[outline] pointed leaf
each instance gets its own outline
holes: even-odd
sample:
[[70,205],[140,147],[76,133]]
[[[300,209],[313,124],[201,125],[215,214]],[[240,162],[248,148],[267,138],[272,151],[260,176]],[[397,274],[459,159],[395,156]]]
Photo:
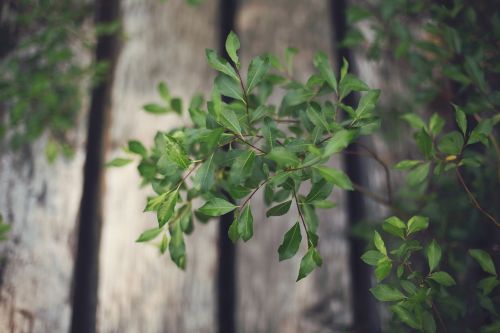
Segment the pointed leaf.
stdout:
[[233,61],[233,63],[239,67],[239,61],[237,53],[240,47],[240,42],[238,37],[232,30],[227,37],[225,42],[225,46],[227,53],[232,61]]
[[252,238],[253,234],[253,218],[249,204],[248,206],[247,204],[239,216],[238,225],[238,232],[241,237],[245,242]]
[[346,190],[353,190],[353,185],[349,178],[343,171],[328,167],[320,166],[315,166],[314,169],[316,169],[323,178],[328,182],[330,182],[339,187]]
[[469,249],[469,254],[476,260],[484,271],[493,275],[497,275],[496,270],[493,261],[488,253],[480,249],[471,249],[470,251]]
[[279,262],[293,257],[297,252],[299,248],[302,239],[300,227],[299,222],[296,222],[292,228],[286,232],[284,236],[283,241],[278,250],[279,258]]
[[437,242],[434,239],[428,247],[426,253],[428,259],[428,263],[430,272],[432,272],[438,265],[441,259],[442,252],[440,247]]
[[206,49],[206,55],[207,61],[210,66],[216,70],[225,74],[230,77],[233,81],[239,82],[239,79],[237,74],[233,67],[224,59],[218,56],[216,52],[214,50]]
[[302,259],[300,265],[299,273],[296,281],[298,281],[302,279],[311,273],[316,267],[320,267],[322,262],[321,255],[320,257],[319,253],[316,248],[312,247],[310,247]]
[[380,301],[384,302],[395,301],[399,301],[405,299],[406,297],[402,292],[397,289],[384,284],[380,284],[370,289],[370,291],[374,296],[376,298]]
[[275,216],[281,216],[285,214],[289,211],[291,204],[292,200],[288,200],[273,207],[266,212],[266,217]]
[[220,216],[230,212],[237,208],[239,206],[234,205],[231,203],[223,199],[219,198],[213,198],[204,204],[199,210],[202,214],[209,216],[215,217],[216,216]]
[[143,232],[136,241],[137,242],[146,242],[152,240],[158,236],[162,231],[164,229],[160,228],[152,228],[154,229],[150,229]]
[[248,69],[247,82],[247,92],[249,95],[252,91],[260,82],[269,69],[270,66],[267,58],[262,56],[258,56],[252,60],[250,64]]

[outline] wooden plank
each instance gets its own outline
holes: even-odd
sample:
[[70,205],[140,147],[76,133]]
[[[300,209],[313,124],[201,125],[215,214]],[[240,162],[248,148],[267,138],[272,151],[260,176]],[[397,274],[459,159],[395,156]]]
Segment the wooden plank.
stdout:
[[[99,332],[214,332],[216,328],[215,317],[215,288],[217,249],[217,222],[206,225],[197,224],[194,233],[186,239],[188,255],[186,272],[180,271],[171,261],[168,255],[160,257],[156,248],[133,242],[142,231],[155,225],[155,218],[152,214],[142,213],[147,195],[153,192],[148,189],[139,190],[140,180],[136,170],[132,165],[124,168],[107,170],[101,252],[98,322]],[[184,0],[171,0],[165,3],[155,0],[142,1],[126,0],[122,5],[125,41],[117,66],[113,95],[110,135],[109,159],[122,154],[121,149],[129,139],[138,139],[150,145],[156,130],[165,130],[188,123],[187,118],[179,119],[175,116],[156,117],[141,111],[142,105],[159,100],[155,85],[164,80],[169,86],[173,95],[181,96],[185,102],[196,92],[209,92],[214,74],[205,62],[204,48],[217,48],[216,3],[209,0],[199,7],[189,7]]]
[[[346,217],[343,207],[344,195],[336,189],[332,199],[340,206],[332,210],[321,212],[320,241],[320,251],[324,258],[323,266],[307,278],[296,284],[296,280],[301,256],[297,256],[291,260],[279,264],[277,250],[284,234],[299,217],[295,214],[281,218],[266,219],[262,201],[255,200],[253,212],[255,221],[254,238],[238,248],[238,332],[326,332],[339,331],[351,323],[349,270],[348,265],[349,255],[346,234]],[[305,81],[314,71],[312,60],[315,52],[320,49],[326,52],[332,51],[328,2],[319,0],[310,1],[290,0],[267,1],[263,0],[247,0],[242,2],[236,28],[241,38],[243,63],[247,64],[251,57],[269,51],[282,56],[285,48],[289,46],[297,47],[300,51],[295,60],[295,79]],[[340,168],[340,160],[333,160],[332,165]],[[299,253],[303,254],[306,250],[304,244]]]

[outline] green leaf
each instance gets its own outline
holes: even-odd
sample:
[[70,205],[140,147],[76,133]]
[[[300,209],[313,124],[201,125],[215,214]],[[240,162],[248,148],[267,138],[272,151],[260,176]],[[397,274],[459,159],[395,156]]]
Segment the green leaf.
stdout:
[[164,201],[167,196],[170,192],[166,192],[154,197],[149,197],[147,201],[146,208],[145,206],[144,212],[151,211],[157,211],[160,206]]
[[305,201],[308,203],[312,203],[319,200],[323,200],[327,198],[329,196],[333,189],[333,184],[330,183],[325,181],[326,180],[321,180],[321,181],[313,184],[311,189],[307,196]]
[[469,249],[469,254],[476,260],[484,271],[490,274],[495,275],[497,274],[496,271],[493,261],[488,253],[480,249],[471,249],[470,251]]
[[240,238],[239,229],[239,225],[238,220],[239,219],[235,218],[230,226],[228,230],[228,235],[230,239],[233,243],[237,242]]
[[277,216],[281,216],[287,213],[289,210],[291,206],[291,200],[288,200],[273,207],[269,209],[266,213],[266,217]]
[[253,234],[253,218],[249,204],[248,206],[247,204],[239,216],[238,225],[238,232],[241,237],[245,242],[252,238]]
[[429,224],[429,219],[426,217],[418,216],[414,216],[412,217],[411,217],[407,224],[407,234],[408,236],[416,232],[427,229]]
[[206,192],[211,189],[215,182],[215,173],[214,154],[212,154],[201,166],[198,170],[194,178],[194,183],[199,187],[202,192]]
[[361,259],[367,264],[372,266],[376,266],[380,259],[384,257],[385,256],[378,251],[374,250],[369,250],[362,255]]
[[344,130],[340,130],[333,135],[327,142],[324,152],[324,157],[328,157],[345,149],[357,136],[357,132],[355,131]]
[[299,52],[297,48],[291,47],[289,47],[285,49],[285,59],[287,71],[290,76],[292,75],[293,71],[293,60],[296,54]]
[[252,173],[256,155],[253,150],[246,150],[236,158],[231,168],[229,175],[229,179],[231,183],[235,184],[239,184],[245,181]]
[[441,259],[442,253],[441,249],[437,242],[434,239],[428,247],[426,253],[428,259],[428,263],[430,272],[432,272],[438,265]]
[[489,295],[493,290],[493,289],[497,287],[500,283],[496,276],[490,276],[488,277],[483,279],[478,282],[477,287],[481,289],[482,289],[483,296],[484,295]]
[[460,154],[461,151],[464,144],[464,140],[462,134],[456,131],[453,131],[443,136],[438,145],[438,149],[442,152],[451,155],[456,155]]
[[440,114],[434,113],[431,118],[430,120],[429,127],[430,131],[434,136],[438,135],[441,131],[445,124],[445,120],[439,115]]
[[387,252],[384,241],[383,240],[380,235],[377,231],[374,231],[374,244],[378,251],[384,255],[385,256],[387,256]]
[[215,217],[216,216],[220,216],[230,212],[237,208],[239,206],[234,205],[231,203],[223,199],[219,198],[213,198],[204,204],[199,210],[202,214],[209,216]]
[[447,273],[443,271],[437,271],[439,272],[435,272],[430,275],[429,278],[444,286],[451,286],[456,284],[455,280]]
[[170,99],[171,99],[169,90],[167,86],[164,82],[160,82],[157,88],[158,92],[162,98],[165,102],[170,103]]
[[424,162],[420,161],[421,160],[404,160],[402,161],[401,161],[394,166],[395,169],[402,170],[411,169]]
[[375,277],[376,275],[377,282],[379,282],[386,278],[390,273],[392,268],[392,263],[388,257],[383,257],[377,262],[375,270]]
[[425,123],[422,119],[421,117],[416,114],[412,113],[409,113],[402,116],[403,119],[408,122],[409,125],[413,128],[417,130],[420,130],[426,127]]
[[353,91],[357,92],[364,91],[368,91],[369,87],[365,83],[355,76],[349,73],[344,78],[339,84],[339,90],[340,100],[342,100]]
[[419,330],[420,326],[414,314],[400,304],[397,304],[393,306],[392,305],[391,309],[393,313],[395,313],[398,318],[404,323],[414,329]]
[[143,157],[146,157],[147,155],[147,150],[142,143],[136,140],[130,140],[128,143],[128,150],[133,153],[137,154]]
[[179,98],[172,98],[171,103],[171,107],[174,112],[180,115],[182,114],[182,100]]
[[399,237],[403,240],[405,238],[406,226],[404,222],[402,221],[397,217],[393,216],[386,219],[382,225],[383,230],[395,236]]
[[143,106],[143,109],[147,112],[153,114],[164,114],[169,112],[169,109],[166,107],[161,106],[157,104],[147,104]]
[[239,83],[239,78],[236,72],[232,66],[224,59],[223,58],[218,56],[216,52],[214,50],[206,49],[206,55],[207,61],[210,66],[216,70],[225,74],[235,81]]
[[299,273],[296,281],[298,281],[302,279],[311,273],[316,267],[320,267],[322,263],[322,260],[320,255],[316,248],[312,247],[310,247],[302,259],[300,265]]
[[285,148],[282,147],[278,147],[273,149],[265,156],[269,159],[275,161],[278,165],[283,166],[297,166],[300,162],[300,161],[296,155]]
[[313,60],[314,65],[318,70],[321,76],[328,84],[335,91],[337,91],[337,80],[333,71],[329,63],[328,57],[325,53],[320,51],[315,54],[314,61]]
[[429,173],[430,169],[430,162],[428,162],[418,166],[408,174],[408,184],[411,186],[415,186],[420,184],[425,181]]
[[189,166],[191,162],[184,149],[180,145],[177,140],[172,137],[168,135],[164,135],[165,149],[166,156],[180,168],[183,170]]
[[327,122],[323,113],[320,113],[315,110],[312,106],[308,106],[307,110],[306,112],[308,117],[314,125],[315,125],[320,128],[322,128],[326,131],[329,132],[330,130],[329,126]]
[[402,292],[397,289],[384,284],[380,284],[370,289],[370,291],[374,296],[374,297],[380,301],[384,302],[399,301],[405,299],[406,297]]
[[126,165],[132,162],[133,161],[132,159],[124,158],[116,158],[106,163],[105,167],[121,167]]
[[240,83],[236,82],[226,75],[219,74],[214,81],[215,85],[222,95],[236,99],[245,103],[243,92]]
[[380,96],[380,90],[370,90],[362,96],[358,104],[358,106],[355,112],[357,117],[355,118],[360,119],[372,116],[373,111],[375,108],[377,103]]
[[230,58],[237,67],[239,67],[239,61],[238,57],[237,52],[240,48],[240,42],[238,36],[232,31],[231,30],[226,39],[225,44],[226,51]]
[[136,241],[137,242],[146,242],[152,240],[158,236],[162,231],[164,229],[160,228],[152,228],[154,229],[150,229],[143,232]]
[[178,190],[171,192],[167,193],[167,194],[164,200],[160,205],[158,208],[157,213],[157,217],[159,224],[160,227],[163,227],[169,220],[173,214],[178,198]]
[[270,66],[267,57],[259,56],[252,60],[250,64],[248,69],[247,80],[247,92],[249,95],[252,91],[260,82],[269,69]]
[[220,121],[221,125],[240,136],[242,136],[241,129],[241,127],[237,116],[235,112],[229,109],[224,109],[221,115]]
[[313,166],[325,180],[334,184],[343,189],[348,190],[354,190],[353,185],[348,176],[342,171],[333,168],[321,166]]
[[180,226],[180,223],[176,222],[178,223],[174,223],[170,226],[170,230],[171,238],[169,244],[169,250],[171,258],[177,266],[183,270],[185,269],[186,261],[186,250],[184,240],[183,233]]
[[463,135],[467,134],[466,133],[467,127],[467,121],[465,113],[462,108],[456,105],[453,105],[455,110],[455,119],[457,124]]
[[302,238],[301,234],[300,225],[297,221],[292,228],[286,232],[284,236],[283,241],[278,250],[279,258],[279,262],[293,257],[297,252],[299,248]]

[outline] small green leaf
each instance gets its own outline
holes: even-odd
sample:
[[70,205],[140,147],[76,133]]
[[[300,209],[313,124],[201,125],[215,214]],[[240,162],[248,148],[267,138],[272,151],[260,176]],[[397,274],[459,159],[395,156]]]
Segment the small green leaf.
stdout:
[[302,279],[311,273],[316,267],[320,267],[322,263],[322,260],[320,255],[316,248],[312,247],[310,247],[302,259],[300,265],[299,273],[296,281],[298,281]]
[[340,100],[342,100],[353,91],[359,92],[362,91],[368,91],[369,87],[361,80],[355,76],[349,73],[344,78],[339,84],[339,90]]
[[171,99],[169,90],[167,86],[164,82],[160,82],[157,88],[158,92],[162,98],[165,102],[170,103],[170,99]]
[[220,216],[230,212],[237,208],[239,206],[234,205],[231,203],[223,199],[219,198],[213,198],[204,204],[199,210],[202,214],[209,216],[215,217],[216,216]]
[[402,170],[411,169],[424,162],[420,161],[421,160],[404,160],[402,161],[401,161],[394,166],[395,169]]
[[323,200],[328,198],[328,197],[331,193],[333,189],[333,184],[330,183],[325,181],[326,180],[322,180],[318,182],[313,184],[312,187],[305,200],[308,203],[312,203],[319,200]]
[[137,154],[143,157],[146,157],[147,155],[147,150],[142,143],[136,140],[130,140],[128,143],[128,150],[133,153]]
[[219,74],[214,81],[215,85],[222,95],[236,99],[245,103],[243,92],[239,83],[233,80],[229,77],[227,75]]
[[465,113],[462,108],[456,105],[453,105],[455,110],[455,119],[457,124],[463,135],[467,134],[466,133],[467,127],[467,121]]
[[437,271],[439,272],[435,272],[430,275],[429,278],[444,286],[451,286],[456,284],[455,280],[447,273],[443,271]]
[[322,113],[317,112],[312,106],[309,106],[306,112],[308,117],[312,123],[320,128],[321,128],[327,132],[331,131],[330,130],[328,123],[325,118],[324,114]]
[[237,52],[240,48],[240,42],[238,36],[232,31],[231,30],[226,39],[225,44],[226,51],[230,58],[237,67],[239,67],[239,61],[238,57]]
[[288,200],[273,207],[269,209],[266,213],[266,217],[277,216],[281,216],[287,213],[289,210],[291,206],[292,201],[290,200]]
[[160,227],[164,226],[169,220],[172,216],[174,212],[175,206],[177,202],[178,198],[178,190],[166,194],[164,201],[159,205],[157,212],[157,217],[159,224]]
[[428,259],[428,263],[430,272],[432,272],[438,265],[441,259],[442,253],[441,249],[437,242],[434,239],[428,247],[426,253]]
[[158,236],[162,231],[164,229],[160,228],[152,228],[154,229],[150,229],[143,232],[136,241],[137,242],[146,242],[152,240]]
[[407,178],[409,186],[415,186],[420,184],[425,181],[428,175],[429,175],[430,167],[430,162],[427,162],[416,167],[415,169],[408,173],[408,178]]
[[414,216],[412,217],[411,217],[407,224],[407,234],[408,236],[416,232],[427,229],[429,224],[429,219],[426,217],[418,216]]
[[374,231],[374,244],[378,251],[384,255],[385,256],[387,256],[387,252],[384,241],[383,240],[380,235],[377,231]]
[[239,219],[235,218],[232,223],[228,229],[228,235],[230,239],[233,243],[237,242],[240,238],[239,231],[239,225],[238,220]]
[[106,163],[105,167],[121,167],[126,165],[132,162],[133,161],[132,159],[124,158],[116,158]]
[[400,304],[397,304],[393,306],[392,305],[391,309],[402,322],[414,329],[419,330],[420,326],[415,315],[407,309]]
[[392,263],[388,257],[383,257],[377,262],[375,270],[375,275],[378,282],[382,281],[384,279],[390,274],[392,267]]
[[380,284],[370,289],[370,291],[374,296],[374,297],[380,301],[384,302],[399,301],[405,299],[406,297],[402,292],[397,289],[384,284]]
[[451,155],[456,155],[460,154],[461,151],[464,144],[464,140],[462,134],[456,131],[453,131],[443,136],[438,145],[438,149],[442,152]]
[[171,107],[174,112],[180,115],[182,114],[182,100],[179,98],[172,98],[171,103]]
[[242,136],[241,129],[241,127],[237,116],[234,111],[233,111],[229,109],[224,109],[221,115],[220,121],[221,125],[240,136]]
[[170,230],[171,238],[169,244],[169,250],[171,258],[178,267],[183,270],[185,269],[186,261],[186,251],[184,239],[182,229],[181,231],[180,223],[174,223],[170,226]]
[[334,91],[337,91],[337,80],[333,71],[329,63],[328,57],[325,53],[320,51],[321,52],[317,52],[315,56],[313,61],[314,65],[318,70],[322,77]]
[[412,113],[409,113],[402,116],[403,119],[408,122],[409,125],[413,128],[417,130],[420,130],[426,127],[425,123],[422,119],[421,117],[416,114]]
[[380,259],[384,257],[385,256],[378,251],[374,250],[369,250],[362,255],[361,259],[367,264],[372,266],[376,266]]
[[493,261],[488,253],[480,249],[471,249],[470,251],[469,249],[469,254],[476,260],[484,271],[490,274],[495,275],[497,274],[496,271]]
[[324,157],[329,157],[334,154],[340,152],[346,148],[357,136],[357,131],[341,130],[333,134],[332,138],[327,141],[324,152]]
[[320,166],[315,166],[314,169],[318,170],[319,174],[328,182],[330,182],[339,187],[346,190],[354,190],[353,185],[349,178],[343,171],[328,167]]
[[252,238],[253,234],[253,218],[249,204],[248,206],[247,204],[239,216],[238,225],[238,232],[241,237],[245,242]]
[[237,74],[233,67],[224,59],[218,56],[216,52],[214,50],[206,49],[206,55],[207,61],[210,66],[216,70],[225,74],[235,81],[239,83],[239,79]]
[[178,143],[176,139],[168,135],[164,135],[165,149],[166,156],[180,168],[183,170],[189,166],[191,162],[185,151],[182,146]]
[[356,115],[355,115],[357,119],[360,119],[372,116],[372,115],[377,103],[380,96],[380,90],[370,90],[362,96],[358,104],[356,111],[355,110]]
[[297,166],[300,162],[300,161],[296,155],[285,148],[281,147],[278,147],[273,149],[265,156],[269,159],[275,161],[278,165],[283,166]]
[[402,221],[397,217],[393,216],[386,219],[382,225],[383,230],[393,235],[401,238],[402,239],[406,238],[405,237],[406,226],[404,222]]
[[147,112],[153,114],[164,114],[169,112],[169,109],[166,107],[161,106],[157,104],[147,104],[143,106],[143,109]]
[[269,69],[270,66],[267,57],[259,56],[252,60],[250,64],[248,69],[247,80],[247,92],[249,95],[252,91],[260,82]]
[[157,211],[161,204],[162,204],[169,193],[169,191],[155,197],[149,197],[147,201],[146,208],[145,206],[144,212],[151,211]]
[[203,192],[209,191],[215,183],[215,173],[214,154],[212,154],[202,165],[198,170],[194,178],[194,182],[196,186],[199,186],[200,190]]
[[279,262],[293,257],[297,252],[299,248],[302,238],[301,234],[300,225],[297,221],[292,228],[286,232],[284,236],[283,241],[278,250],[279,258]]
[[435,113],[434,113],[431,118],[429,124],[430,133],[435,136],[439,134],[444,126],[445,125],[445,121],[439,114]]
[[236,158],[231,168],[229,175],[229,179],[231,183],[235,184],[239,184],[245,181],[252,173],[256,155],[253,150],[246,150]]

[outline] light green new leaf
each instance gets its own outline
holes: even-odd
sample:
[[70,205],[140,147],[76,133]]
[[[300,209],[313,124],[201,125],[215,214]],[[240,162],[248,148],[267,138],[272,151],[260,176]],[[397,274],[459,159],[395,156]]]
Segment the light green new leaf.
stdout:
[[234,205],[231,203],[223,199],[219,198],[213,198],[204,204],[199,210],[202,214],[209,216],[215,217],[216,216],[220,216],[230,212],[237,208],[239,206]]
[[437,271],[439,272],[435,272],[430,275],[429,278],[444,286],[451,286],[456,284],[455,280],[447,273],[443,271]]
[[393,235],[402,238],[400,239],[404,239],[405,235],[406,227],[405,223],[398,218],[399,217],[392,216],[385,220],[383,224],[382,225],[383,230]]
[[422,163],[423,163],[423,161],[417,160],[404,160],[402,161],[401,161],[394,166],[394,168],[400,170],[404,170],[411,169]]
[[132,159],[124,158],[116,158],[106,163],[105,167],[121,167],[126,165],[132,162],[133,161]]
[[397,289],[384,284],[380,284],[370,289],[370,291],[374,296],[374,297],[383,302],[398,301],[405,299],[406,297],[402,292]]
[[302,279],[311,273],[316,267],[320,267],[322,263],[322,259],[319,253],[316,248],[312,247],[310,247],[302,259],[300,265],[299,273],[296,281],[298,281]]
[[428,247],[426,253],[428,259],[428,263],[430,272],[432,272],[438,265],[441,259],[442,253],[441,249],[437,242],[434,239]]
[[277,216],[281,216],[287,213],[289,210],[291,206],[291,200],[288,200],[273,207],[269,209],[266,213],[266,217]]
[[385,256],[378,251],[374,250],[369,250],[362,255],[361,259],[367,264],[372,266],[376,266],[380,259],[384,257]]
[[374,231],[374,244],[378,251],[381,253],[385,256],[387,256],[387,252],[385,244],[379,233],[376,231]]
[[239,216],[238,225],[238,232],[240,236],[245,242],[252,238],[253,234],[253,218],[249,204],[248,206],[247,204]]
[[407,224],[407,234],[408,236],[416,232],[427,229],[429,224],[429,219],[426,217],[418,216],[414,216],[412,217],[411,217]]
[[170,103],[171,98],[169,90],[167,86],[164,82],[160,82],[157,88],[158,92],[162,98],[165,102]]
[[145,206],[144,212],[151,211],[157,211],[160,206],[164,201],[168,194],[170,194],[170,192],[166,192],[154,197],[149,197],[147,201],[146,208]]
[[382,281],[384,279],[390,274],[392,267],[392,263],[388,257],[383,257],[377,262],[375,270],[375,275],[378,282]]
[[497,274],[496,271],[494,264],[492,259],[488,253],[480,249],[471,249],[470,251],[469,249],[469,254],[476,260],[484,271],[490,274],[495,275]]
[[286,232],[284,236],[283,241],[278,250],[279,258],[279,262],[293,257],[297,252],[299,248],[302,238],[301,234],[300,225],[297,221],[292,228]]
[[334,91],[337,91],[337,80],[333,71],[329,63],[328,57],[325,53],[320,51],[321,52],[317,52],[315,56],[313,61],[314,65],[318,70],[322,77]]
[[143,106],[143,109],[147,112],[153,114],[164,114],[169,112],[169,109],[166,107],[161,106],[157,104],[147,104]]
[[421,130],[421,129],[426,127],[425,123],[422,119],[421,117],[416,114],[412,113],[409,113],[402,116],[403,119],[408,122],[409,125],[413,128],[417,130]]
[[228,35],[225,42],[225,46],[227,53],[228,54],[230,58],[237,67],[239,67],[239,61],[238,57],[237,52],[240,48],[240,42],[238,37],[232,30]]
[[252,60],[250,64],[248,69],[247,80],[247,94],[250,94],[252,91],[260,82],[269,69],[270,66],[267,57],[262,56],[258,56]]
[[353,185],[351,181],[347,175],[343,171],[328,167],[322,166],[313,166],[325,180],[334,184],[343,189],[348,190],[354,190]]
[[162,231],[164,229],[160,228],[152,228],[154,229],[150,229],[143,232],[136,241],[137,242],[146,242],[152,240],[158,236]]
[[244,95],[240,84],[229,77],[227,75],[219,74],[214,81],[215,85],[219,91],[222,95],[236,99],[245,103]]
[[439,134],[444,126],[445,125],[445,121],[439,114],[435,113],[434,113],[431,118],[429,123],[429,127],[430,133],[431,133],[435,136]]
[[206,49],[206,55],[207,61],[210,66],[216,70],[225,74],[235,81],[239,83],[239,79],[237,74],[233,67],[224,59],[223,58],[218,56],[216,52],[214,50]]
[[185,151],[177,141],[177,140],[172,137],[168,135],[164,135],[165,148],[165,152],[166,156],[180,168],[184,170],[189,166],[191,162],[188,156]]

